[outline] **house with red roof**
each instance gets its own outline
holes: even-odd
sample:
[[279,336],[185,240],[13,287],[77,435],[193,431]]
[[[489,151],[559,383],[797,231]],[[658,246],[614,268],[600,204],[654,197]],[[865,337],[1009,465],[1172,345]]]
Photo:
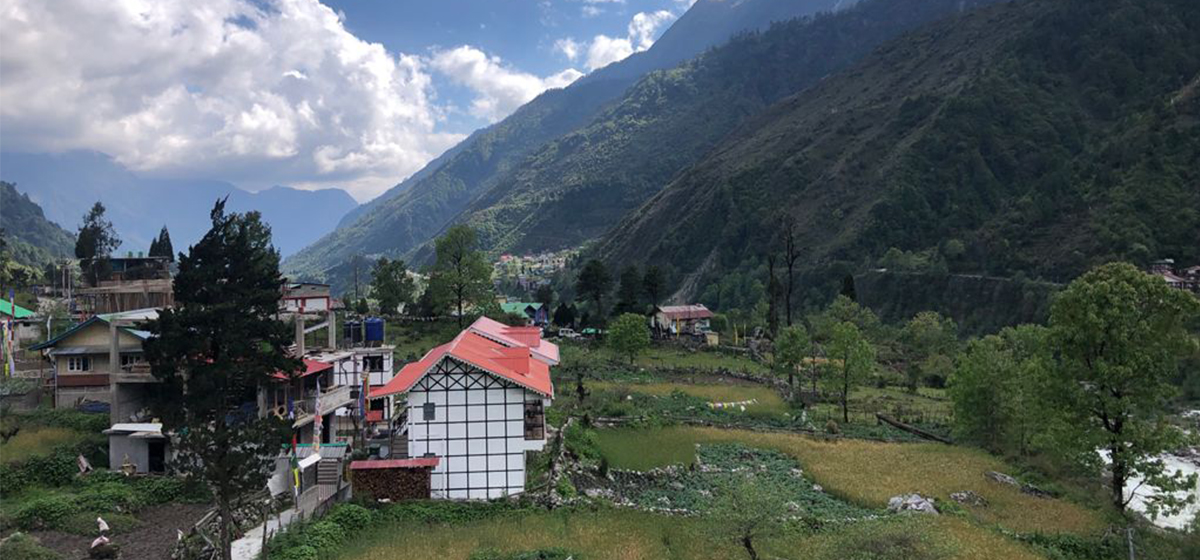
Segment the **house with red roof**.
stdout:
[[542,339],[537,327],[513,327],[482,317],[448,342],[429,351],[420,360],[407,364],[384,386],[369,393],[372,400],[386,400],[393,440],[389,455],[391,459],[419,458],[437,462],[431,471],[431,497],[449,499],[489,499],[521,493],[525,488],[526,452],[542,450],[546,444],[545,411],[555,395],[549,368],[559,362],[558,346]]

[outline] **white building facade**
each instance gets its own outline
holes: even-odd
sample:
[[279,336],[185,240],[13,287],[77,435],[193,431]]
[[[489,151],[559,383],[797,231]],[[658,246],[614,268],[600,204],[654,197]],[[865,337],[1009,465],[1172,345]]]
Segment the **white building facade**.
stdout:
[[557,347],[540,339],[540,328],[510,327],[482,318],[450,342],[432,350],[419,361],[406,365],[386,387],[371,394],[372,399],[388,398],[390,410],[398,411],[392,428],[407,441],[407,456],[415,458],[438,458],[438,465],[432,470],[431,497],[446,499],[492,499],[521,493],[525,490],[526,452],[542,450],[546,445],[545,412],[554,395],[548,367],[557,363]]

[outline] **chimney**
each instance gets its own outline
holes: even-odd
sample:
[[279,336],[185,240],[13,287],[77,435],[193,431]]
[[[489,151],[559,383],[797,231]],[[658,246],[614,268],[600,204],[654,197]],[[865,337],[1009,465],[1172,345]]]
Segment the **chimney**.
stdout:
[[295,335],[296,357],[303,357],[306,351],[305,346],[305,323],[303,315],[297,314],[295,320]]

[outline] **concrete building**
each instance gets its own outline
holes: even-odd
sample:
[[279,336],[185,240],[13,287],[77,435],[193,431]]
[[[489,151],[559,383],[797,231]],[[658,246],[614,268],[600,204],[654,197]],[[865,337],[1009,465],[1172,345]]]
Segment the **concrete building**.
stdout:
[[118,423],[103,432],[108,436],[110,469],[117,470],[128,464],[135,473],[165,473],[166,466],[173,457],[169,438],[162,433],[162,423]]

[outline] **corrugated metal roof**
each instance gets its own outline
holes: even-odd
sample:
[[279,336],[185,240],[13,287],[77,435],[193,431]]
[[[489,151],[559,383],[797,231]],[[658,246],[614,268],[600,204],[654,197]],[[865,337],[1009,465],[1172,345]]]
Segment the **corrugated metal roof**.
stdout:
[[702,304],[696,304],[692,305],[668,306],[659,306],[658,311],[663,314],[669,319],[674,320],[681,320],[702,319],[714,317],[712,311]]
[[388,469],[397,468],[417,468],[436,467],[441,460],[435,456],[430,458],[399,459],[385,460],[365,460],[353,461],[350,465],[350,470]]
[[30,317],[35,313],[8,300],[0,299],[0,314],[9,315],[16,319],[20,319]]

